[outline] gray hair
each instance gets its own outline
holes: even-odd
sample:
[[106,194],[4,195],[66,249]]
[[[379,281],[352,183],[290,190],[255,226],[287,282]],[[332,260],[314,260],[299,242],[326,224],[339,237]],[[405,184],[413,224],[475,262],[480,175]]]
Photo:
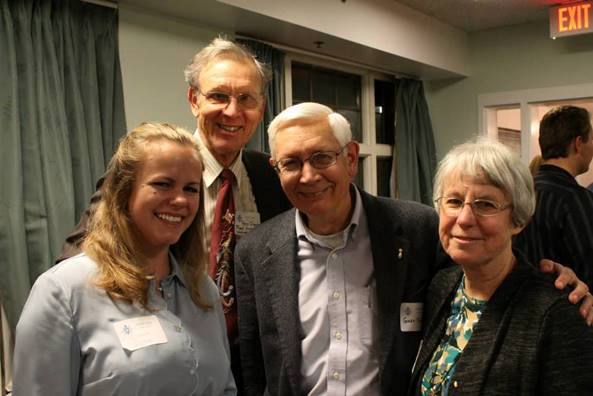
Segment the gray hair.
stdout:
[[352,140],[352,134],[349,122],[343,115],[335,112],[330,108],[322,104],[310,102],[305,102],[287,108],[275,117],[268,127],[268,132],[269,146],[273,157],[276,149],[275,144],[276,134],[282,129],[299,121],[327,120],[334,136],[338,141],[340,146],[344,146]]
[[535,198],[533,178],[527,166],[502,143],[488,138],[481,137],[469,142],[454,147],[443,159],[439,164],[435,178],[433,197],[435,201],[443,195],[446,180],[458,171],[461,176],[484,178],[490,183],[500,189],[511,199],[512,209],[512,221],[515,226],[523,226],[528,223],[535,210]]
[[252,64],[261,80],[261,94],[265,94],[267,86],[272,78],[272,73],[270,67],[266,64],[257,60],[254,54],[245,46],[220,37],[213,40],[210,44],[195,54],[192,60],[185,68],[184,73],[186,82],[192,87],[199,90],[199,80],[200,74],[204,68],[216,59],[223,58],[232,59]]

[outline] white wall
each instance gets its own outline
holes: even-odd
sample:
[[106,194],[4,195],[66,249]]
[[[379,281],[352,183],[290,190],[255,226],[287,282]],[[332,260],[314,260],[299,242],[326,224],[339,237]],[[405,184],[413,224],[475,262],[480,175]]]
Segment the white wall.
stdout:
[[463,142],[478,133],[478,95],[509,91],[580,85],[593,83],[593,34],[550,40],[547,21],[477,32],[470,35],[472,71],[471,78],[430,82],[426,84],[427,97],[435,134],[438,155],[440,159],[454,145]]
[[467,34],[459,29],[452,27],[408,7],[391,0],[352,0],[345,2],[337,0],[217,0],[220,2],[238,7],[346,40],[380,51],[450,71],[460,75],[468,75],[470,71]]
[[[191,113],[186,96],[188,85],[184,80],[183,71],[193,55],[197,52],[221,32],[213,28],[195,26],[190,23],[153,15],[121,5],[119,9],[119,47],[123,81],[124,99],[128,131],[143,121],[164,121],[176,123],[187,128],[192,132],[197,124]],[[232,39],[232,34],[226,33]]]

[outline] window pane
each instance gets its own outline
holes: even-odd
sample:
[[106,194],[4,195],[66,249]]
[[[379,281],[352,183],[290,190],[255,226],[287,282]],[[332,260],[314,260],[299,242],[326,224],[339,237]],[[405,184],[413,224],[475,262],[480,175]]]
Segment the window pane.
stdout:
[[394,145],[395,127],[395,86],[393,82],[374,80],[375,96],[375,112],[376,134],[376,143]]
[[310,75],[310,66],[305,65],[297,63],[292,63],[292,92],[294,105],[301,102],[309,101],[311,96],[310,93],[311,76]]
[[335,111],[343,115],[350,123],[354,139],[362,143],[361,77],[357,75],[319,67],[302,63],[292,62],[292,78],[293,104],[311,101],[321,103],[330,107]]
[[351,127],[352,135],[353,139],[359,142],[362,142],[362,117],[360,111],[356,111],[340,109],[339,108],[335,110],[343,115],[349,122]]
[[333,108],[335,108],[336,98],[336,87],[332,72],[317,70],[313,70],[312,77],[312,101],[321,103]]
[[355,75],[341,74],[336,74],[335,80],[337,91],[337,107],[342,108],[355,110],[360,108],[360,92],[361,84],[360,77]]
[[521,115],[520,108],[508,108],[506,109],[498,109],[496,112],[498,132],[498,140],[507,146],[512,150],[519,155],[521,155]]
[[390,179],[391,173],[392,157],[381,157],[377,159],[377,195],[386,197],[390,197]]

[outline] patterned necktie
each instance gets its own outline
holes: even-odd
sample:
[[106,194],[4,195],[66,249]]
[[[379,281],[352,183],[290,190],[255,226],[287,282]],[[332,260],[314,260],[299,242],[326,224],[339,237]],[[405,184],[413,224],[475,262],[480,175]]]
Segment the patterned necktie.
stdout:
[[229,170],[225,168],[221,173],[222,183],[217,196],[211,235],[211,239],[209,267],[209,275],[215,282],[219,290],[226,320],[228,337],[231,344],[236,340],[238,334],[237,317],[237,311],[235,301],[234,274],[233,254],[236,240],[234,227],[235,225],[235,210],[232,189],[232,183],[235,175]]

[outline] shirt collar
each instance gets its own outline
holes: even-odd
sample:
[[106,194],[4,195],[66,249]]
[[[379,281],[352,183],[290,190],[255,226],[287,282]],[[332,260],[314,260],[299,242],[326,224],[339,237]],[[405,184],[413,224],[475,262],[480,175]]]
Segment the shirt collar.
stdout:
[[[357,229],[362,219],[363,208],[362,207],[362,201],[359,190],[352,184],[350,186],[350,192],[355,195],[355,200],[354,209],[349,223],[344,230],[347,230],[346,235],[351,234],[352,238],[355,238]],[[297,238],[304,238],[311,242],[318,242],[316,238],[311,233],[303,219],[304,214],[297,209],[295,210],[295,225]]]
[[[214,157],[213,155],[203,142],[198,129],[196,129],[194,135],[199,147],[204,165],[204,169],[202,177],[206,188],[209,188],[216,180],[224,168]],[[241,180],[243,179],[242,175],[246,174],[246,170],[242,161],[241,162],[242,154],[242,150],[229,168],[234,175],[239,189],[241,188]]]
[[185,287],[186,287],[185,278],[184,280],[183,272],[181,269],[179,264],[171,251],[169,251],[169,255],[171,271],[170,274],[164,279],[177,279],[178,282]]
[[539,169],[538,174],[540,170],[541,171],[545,172],[554,173],[557,175],[562,177],[574,184],[578,184],[575,177],[569,172],[565,169],[556,165],[548,164],[542,164]]

